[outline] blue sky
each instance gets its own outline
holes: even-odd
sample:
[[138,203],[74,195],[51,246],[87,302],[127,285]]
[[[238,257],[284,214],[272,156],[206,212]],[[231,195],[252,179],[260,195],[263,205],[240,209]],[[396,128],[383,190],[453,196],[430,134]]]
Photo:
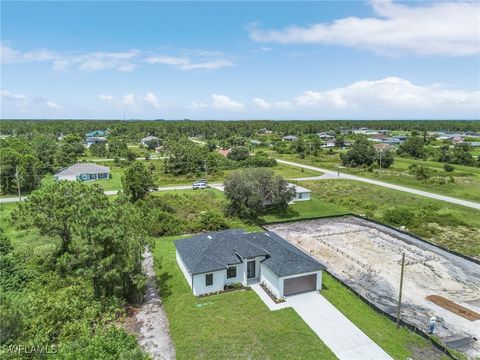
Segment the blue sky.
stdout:
[[2,91],[1,118],[61,118],[220,119],[480,119],[480,6],[478,2],[398,2],[378,1],[285,2],[2,2],[1,27],[2,57],[1,87]]

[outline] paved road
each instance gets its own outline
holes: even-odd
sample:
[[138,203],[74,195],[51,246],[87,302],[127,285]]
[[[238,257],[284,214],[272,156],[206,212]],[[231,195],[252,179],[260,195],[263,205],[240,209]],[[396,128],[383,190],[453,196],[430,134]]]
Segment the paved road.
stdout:
[[321,295],[315,292],[308,293],[287,297],[286,301],[299,315],[340,360],[365,359],[377,360],[384,359],[392,359],[391,357],[329,302]]
[[362,177],[343,173],[338,173],[335,171],[289,161],[278,159],[276,159],[277,162],[282,164],[299,167],[315,171],[323,172],[325,175],[317,177],[305,178],[300,178],[304,180],[319,180],[327,178],[335,178],[352,180],[369,183],[375,185],[381,186],[409,193],[443,201],[480,210],[480,204],[475,202],[455,198],[406,187],[383,182]]
[[[184,190],[188,190],[192,189],[192,185],[179,185],[175,186],[160,187],[155,191],[163,191]],[[9,203],[18,202],[20,201],[18,197],[12,197],[10,198],[0,198],[0,203]],[[105,195],[110,196],[119,194],[119,190],[111,190],[109,191],[104,191]],[[223,183],[213,183],[209,184],[211,188],[219,189],[223,187]],[[27,197],[22,195],[21,200],[22,201],[24,201]]]

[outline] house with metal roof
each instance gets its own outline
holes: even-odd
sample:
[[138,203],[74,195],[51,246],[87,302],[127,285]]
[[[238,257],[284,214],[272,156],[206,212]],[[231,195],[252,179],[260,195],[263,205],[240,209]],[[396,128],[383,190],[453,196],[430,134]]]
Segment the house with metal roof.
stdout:
[[274,297],[279,298],[304,292],[320,290],[322,285],[322,271],[326,267],[289,242],[273,232],[264,232],[248,233],[241,229],[233,229],[206,233],[175,241],[177,262],[187,282],[196,296],[223,291],[228,285],[239,284],[246,286],[256,283],[262,283]]
[[62,170],[53,176],[58,181],[62,180],[73,181],[79,180],[80,181],[92,181],[102,179],[108,179],[109,177],[110,171],[109,167],[99,165],[92,163],[78,163]]

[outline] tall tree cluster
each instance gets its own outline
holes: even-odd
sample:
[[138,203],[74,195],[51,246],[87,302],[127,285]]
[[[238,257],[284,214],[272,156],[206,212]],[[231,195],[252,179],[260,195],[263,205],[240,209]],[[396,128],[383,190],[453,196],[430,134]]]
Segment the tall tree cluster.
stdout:
[[272,170],[264,168],[252,168],[233,172],[225,181],[225,195],[228,201],[226,212],[230,215],[246,218],[254,218],[262,214],[268,210],[284,210],[288,207],[288,203],[292,200],[295,195],[295,191],[293,187],[288,187],[288,182],[280,176],[274,174]]
[[90,277],[96,296],[115,296],[137,302],[143,293],[144,279],[141,270],[142,252],[146,242],[141,212],[121,196],[111,203],[98,185],[91,186],[78,182],[61,181],[43,185],[40,189],[33,192],[12,214],[13,223],[20,229],[35,227],[43,234],[56,237],[59,241],[58,249],[54,256],[55,265],[59,273],[68,274],[80,272]]

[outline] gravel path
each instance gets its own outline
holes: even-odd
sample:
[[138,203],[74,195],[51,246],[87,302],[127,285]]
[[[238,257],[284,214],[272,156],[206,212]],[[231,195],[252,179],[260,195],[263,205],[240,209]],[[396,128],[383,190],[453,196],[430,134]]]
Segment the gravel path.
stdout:
[[142,263],[143,270],[148,280],[145,298],[138,310],[134,314],[127,322],[126,327],[136,335],[138,343],[143,350],[149,354],[156,360],[165,360],[176,359],[175,350],[169,330],[168,319],[162,306],[162,301],[155,285],[156,278],[153,263],[153,257],[150,250],[146,249],[144,253],[144,259]]

